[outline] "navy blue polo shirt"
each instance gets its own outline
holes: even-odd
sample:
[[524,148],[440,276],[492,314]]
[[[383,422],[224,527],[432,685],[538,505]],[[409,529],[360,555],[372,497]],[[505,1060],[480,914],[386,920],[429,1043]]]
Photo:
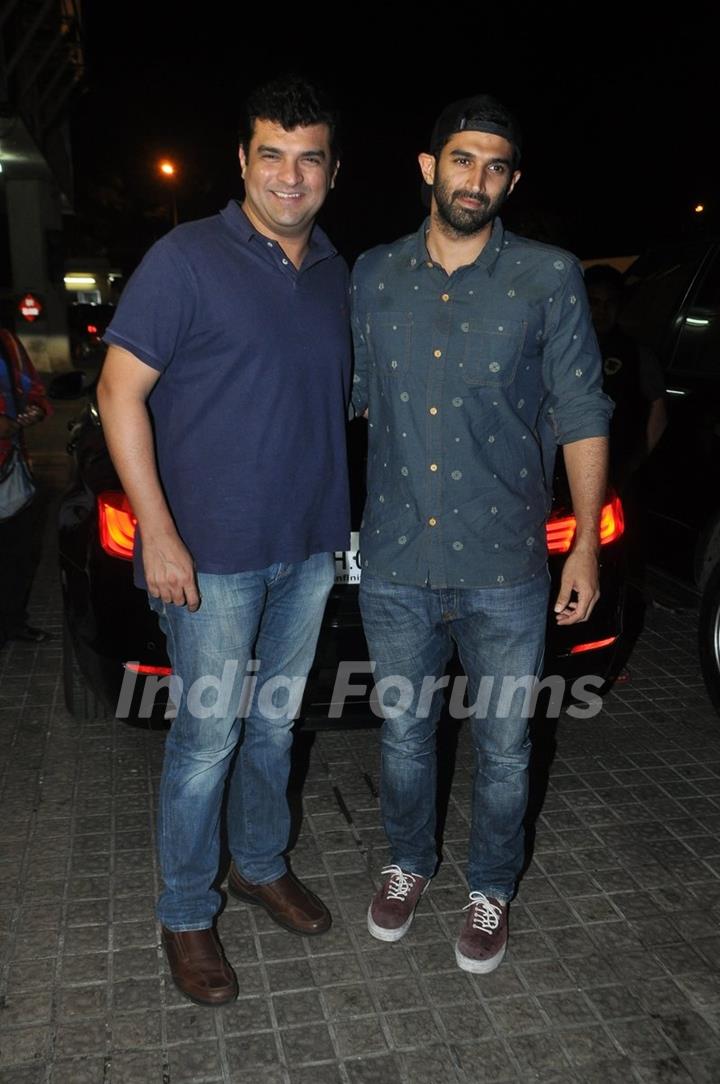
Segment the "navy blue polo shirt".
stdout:
[[[154,245],[129,281],[104,340],[125,349],[162,374],[147,400],[154,424],[159,475],[176,525],[200,572],[224,574],[261,569],[277,562],[299,562],[316,553],[348,548],[350,526],[345,427],[351,357],[347,265],[316,225],[300,271],[286,256],[279,244],[256,231],[238,204],[232,201],[219,215],[177,227]],[[136,583],[144,584],[136,546]]]

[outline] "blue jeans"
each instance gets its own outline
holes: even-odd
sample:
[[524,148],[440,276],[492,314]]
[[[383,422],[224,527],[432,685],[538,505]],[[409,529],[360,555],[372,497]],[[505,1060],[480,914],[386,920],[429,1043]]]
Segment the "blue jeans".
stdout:
[[287,871],[283,854],[289,838],[290,817],[286,794],[289,773],[293,723],[313,657],[326,602],[333,580],[333,555],[322,552],[298,564],[275,564],[262,570],[228,575],[197,574],[202,603],[196,612],[151,598],[165,636],[174,674],[182,681],[181,691],[173,694],[178,710],[166,741],[158,811],[158,848],[164,887],[157,908],[158,919],[169,929],[176,931],[210,928],[221,899],[212,886],[218,874],[220,815],[228,771],[228,843],[239,873],[256,885],[276,880]]
[[[360,589],[360,605],[376,683],[383,680],[380,795],[384,825],[391,847],[391,861],[406,870],[430,878],[436,869],[436,730],[443,703],[442,691],[430,696],[431,682],[443,677],[455,643],[467,678],[466,707],[475,706],[470,723],[475,757],[470,840],[467,873],[469,889],[505,901],[512,897],[524,858],[523,820],[527,804],[529,754],[528,712],[531,696],[502,683],[506,677],[527,679],[523,688],[531,688],[542,667],[549,586],[547,575],[510,587],[444,589],[397,584],[363,573]],[[459,701],[462,686],[453,690],[451,714]],[[392,676],[401,678],[393,691]]]

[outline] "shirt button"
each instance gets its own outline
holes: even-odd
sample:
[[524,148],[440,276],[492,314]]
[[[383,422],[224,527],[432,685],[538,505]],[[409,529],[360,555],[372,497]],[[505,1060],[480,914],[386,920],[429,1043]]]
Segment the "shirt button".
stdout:
[[287,258],[283,258],[282,261],[283,265],[288,265],[288,261],[289,262]]
[[450,296],[446,293],[445,293],[441,295],[441,299],[443,302],[447,302],[450,300]]
[[442,351],[438,349],[436,349],[433,353],[435,358],[439,358],[442,357]]
[[428,520],[428,525],[432,527],[436,526],[438,520],[434,517],[430,517]]
[[434,463],[433,463],[431,464],[430,465],[430,471],[435,472],[438,470],[438,465]]
[[437,415],[439,409],[435,406],[433,406],[429,408],[429,413],[433,416]]
[[426,267],[431,268],[433,267],[433,265],[432,261],[427,261],[426,263]]

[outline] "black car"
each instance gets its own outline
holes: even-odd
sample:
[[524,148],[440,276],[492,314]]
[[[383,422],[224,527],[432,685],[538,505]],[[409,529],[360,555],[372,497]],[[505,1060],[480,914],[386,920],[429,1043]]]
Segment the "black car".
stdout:
[[[74,477],[62,500],[59,515],[59,549],[64,608],[63,670],[66,705],[72,714],[84,718],[113,713],[129,720],[163,717],[163,679],[171,674],[163,637],[143,592],[133,586],[131,561],[135,520],[108,454],[96,406],[91,400],[73,429],[69,450],[74,457]],[[357,695],[338,703],[336,683],[339,663],[359,663],[357,683],[368,685],[367,654],[357,601],[360,573],[355,532],[349,553],[336,553],[336,583],[330,595],[301,714],[303,721],[312,727],[370,725],[379,721],[369,708],[368,695]],[[608,676],[622,626],[624,587],[624,528],[621,502],[610,492],[603,510],[601,529],[601,597],[587,623],[560,628],[549,614],[546,672],[568,681],[596,674],[591,696]],[[556,475],[553,511],[547,526],[553,597],[557,593],[561,568],[574,536],[574,520],[566,493],[567,485],[561,468]],[[348,445],[353,491],[353,524],[359,524],[364,500],[363,478],[366,449],[366,423],[360,419],[348,426]]]
[[626,274],[626,298],[620,322],[634,337],[654,349],[665,371],[669,419],[667,429],[638,481],[646,524],[645,538],[648,563],[693,588],[700,598],[699,651],[704,680],[716,709],[720,712],[720,240],[693,239],[652,249],[633,264]]

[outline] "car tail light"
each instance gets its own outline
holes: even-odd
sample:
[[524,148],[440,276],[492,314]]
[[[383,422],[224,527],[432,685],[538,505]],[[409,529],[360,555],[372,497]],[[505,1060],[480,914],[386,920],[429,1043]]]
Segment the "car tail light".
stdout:
[[96,325],[92,324],[88,324],[86,328],[88,334],[97,335],[98,329]]
[[125,662],[124,668],[140,675],[149,675],[168,676],[173,673],[172,668],[165,666],[155,666],[147,664],[142,664],[134,662]]
[[[137,521],[126,496],[120,492],[106,492],[99,495],[98,502],[100,537],[103,548],[110,555],[128,559],[132,558],[134,537]],[[551,517],[546,526],[547,546],[550,554],[566,553],[570,550],[576,530],[576,520],[574,515]],[[616,496],[602,507],[600,522],[600,541],[602,545],[608,544],[620,537],[624,531],[624,518],[621,500]]]
[[611,637],[597,641],[580,644],[573,646],[570,653],[575,654],[598,649],[609,646],[617,640],[617,636],[611,636]]
[[[551,517],[546,526],[546,531],[548,550],[550,554],[559,554],[569,552],[574,538],[576,527],[576,520],[574,515],[567,516]],[[607,544],[619,538],[624,532],[624,519],[622,505],[620,498],[616,496],[602,507],[600,521],[600,540],[601,546]]]
[[112,556],[132,560],[133,548],[137,519],[125,494],[121,492],[108,491],[99,494],[97,499],[100,542],[105,552]]
[[603,506],[600,525],[600,540],[601,544],[607,544],[619,538],[624,532],[624,516],[621,499],[616,496],[612,501]]

